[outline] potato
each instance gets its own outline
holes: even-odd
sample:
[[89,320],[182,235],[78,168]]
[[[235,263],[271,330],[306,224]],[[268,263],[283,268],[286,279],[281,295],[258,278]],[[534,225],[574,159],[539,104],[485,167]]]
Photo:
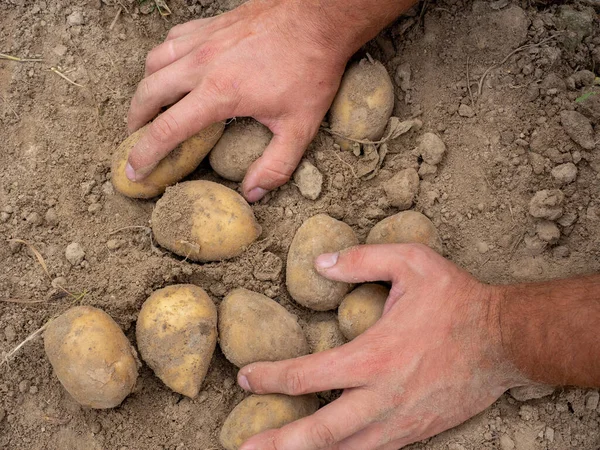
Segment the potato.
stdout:
[[223,134],[224,122],[217,122],[188,139],[166,156],[146,178],[138,182],[132,182],[126,177],[125,169],[130,152],[146,130],[147,125],[131,135],[119,146],[113,156],[112,169],[112,182],[116,190],[128,197],[146,199],[155,197],[163,193],[166,187],[176,183],[194,171]]
[[346,296],[340,305],[338,311],[338,318],[341,331],[349,341],[361,334],[377,322],[382,315],[387,298],[389,294],[389,289],[381,285],[369,283],[360,286],[355,289]]
[[380,62],[364,59],[351,65],[346,71],[342,79],[341,84],[329,112],[329,125],[334,134],[335,140],[343,150],[352,150],[353,142],[342,137],[360,140],[376,141],[381,139],[394,106],[394,88],[390,77],[386,69]]
[[428,246],[440,254],[443,252],[441,240],[433,223],[424,215],[415,211],[403,211],[382,220],[373,227],[367,237],[366,244],[410,243],[420,243]]
[[157,203],[152,215],[152,228],[157,242],[162,246],[179,255],[195,261],[215,261],[232,258],[242,253],[261,233],[261,227],[256,221],[251,208],[241,195],[222,185],[212,182],[199,180],[180,183],[167,189],[165,194]]
[[74,399],[83,406],[100,409],[116,407],[133,391],[138,375],[138,364],[135,351],[115,321],[102,310],[89,306],[78,306],[70,309],[49,323],[44,335],[44,347],[49,360],[59,381]]
[[316,353],[334,348],[345,344],[346,340],[341,331],[335,314],[327,312],[328,313],[318,313],[310,319],[306,327],[306,334],[309,344],[312,353]]
[[306,395],[293,397],[280,394],[269,394],[267,395],[252,395],[246,398],[234,408],[224,422],[220,435],[220,443],[227,450],[237,450],[247,440],[253,436],[267,430],[280,428],[287,424],[312,414],[318,410],[319,402],[315,395]]
[[261,361],[276,361],[294,358],[308,354],[309,348],[304,332],[293,315],[275,301],[261,294],[240,288],[234,290],[224,298],[219,308],[219,340],[221,349],[228,360],[240,368],[251,363]]
[[334,309],[339,305],[345,295],[351,288],[351,284],[325,279],[314,268],[314,259],[321,254],[335,252],[357,245],[358,240],[353,231],[348,225],[325,214],[319,214],[305,221],[297,231],[290,246],[287,259],[286,278],[287,287],[290,294],[299,304],[317,311],[324,311]]
[[269,129],[253,119],[249,118],[238,118],[231,124],[226,129],[223,135],[209,154],[209,162],[214,171],[222,177],[229,180],[239,182],[243,180],[248,169],[255,160],[260,157],[270,142],[272,134]]
[[208,370],[216,346],[217,336],[217,310],[211,299],[203,289],[192,284],[171,285],[154,292],[143,304],[137,320],[136,331],[137,344],[142,358],[162,381],[172,390],[191,398],[196,397]]

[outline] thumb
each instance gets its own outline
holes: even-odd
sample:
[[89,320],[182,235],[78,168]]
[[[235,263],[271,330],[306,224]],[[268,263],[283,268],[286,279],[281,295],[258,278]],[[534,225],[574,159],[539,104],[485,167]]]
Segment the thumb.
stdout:
[[298,133],[284,131],[280,134],[274,133],[270,143],[263,153],[249,168],[242,184],[242,190],[244,195],[249,202],[254,202],[259,200],[270,191],[286,183],[290,178],[296,168],[302,157],[306,148],[312,139],[312,136],[300,137],[294,135]]

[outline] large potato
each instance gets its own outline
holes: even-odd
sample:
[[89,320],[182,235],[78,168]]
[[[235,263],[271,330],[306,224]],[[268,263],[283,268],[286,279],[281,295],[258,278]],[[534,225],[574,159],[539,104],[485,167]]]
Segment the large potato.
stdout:
[[428,246],[441,254],[443,252],[441,239],[433,223],[424,215],[415,211],[403,211],[392,216],[385,218],[373,227],[367,237],[366,242],[368,244],[414,243],[420,243]]
[[313,395],[298,396],[294,397],[278,394],[270,394],[266,395],[251,395],[238,404],[231,412],[224,422],[220,435],[220,443],[227,450],[237,450],[247,440],[253,436],[267,430],[280,428],[287,424],[312,414],[317,411],[319,404],[317,397]]
[[233,291],[224,298],[219,308],[219,340],[221,349],[229,361],[239,367],[258,361],[276,361],[294,358],[308,354],[309,348],[304,332],[293,315],[275,301],[261,294],[241,288]]
[[312,353],[316,353],[334,348],[345,344],[346,340],[341,331],[335,314],[327,312],[317,314],[310,319],[306,327],[306,335]]
[[169,188],[156,205],[152,215],[152,227],[156,240],[160,245],[181,256],[197,261],[216,261],[234,257],[242,253],[261,234],[261,227],[256,221],[251,208],[241,195],[220,184],[202,180],[183,182]]
[[223,134],[224,122],[217,122],[185,141],[178,147],[166,156],[146,178],[138,182],[133,182],[128,179],[125,173],[125,169],[130,152],[146,130],[147,125],[131,135],[121,144],[113,155],[112,170],[112,182],[116,190],[129,197],[146,199],[155,197],[163,193],[166,187],[174,184],[193,172]]
[[346,71],[342,79],[341,84],[329,112],[329,123],[335,139],[342,149],[349,150],[353,148],[353,142],[343,137],[359,140],[377,141],[381,139],[394,106],[394,88],[390,77],[386,69],[380,62],[365,59],[351,65]]
[[287,287],[290,294],[298,303],[313,310],[324,311],[334,309],[339,305],[345,294],[352,288],[350,284],[331,280],[324,278],[315,270],[314,263],[315,258],[324,253],[336,252],[358,244],[358,240],[353,231],[348,225],[325,214],[319,214],[305,221],[297,231],[290,246],[287,259],[286,278]]
[[389,289],[381,285],[369,283],[359,286],[347,295],[339,306],[338,313],[339,326],[344,336],[350,341],[361,334],[373,325],[381,318],[387,298],[389,294]]
[[73,398],[83,406],[100,409],[116,407],[133,391],[138,375],[138,366],[135,351],[119,327],[110,316],[101,310],[90,306],[78,306],[70,309],[50,322],[44,334],[44,347],[49,360],[60,382]]
[[137,320],[136,331],[137,344],[142,358],[165,384],[174,391],[192,398],[197,395],[208,370],[216,346],[217,336],[217,310],[211,299],[203,289],[194,285],[174,285],[155,291],[144,303]]
[[241,182],[250,166],[256,159],[260,157],[268,145],[272,137],[272,133],[268,128],[251,118],[238,118],[232,124],[228,125],[223,135],[209,154],[209,161],[214,171],[222,177],[232,181]]

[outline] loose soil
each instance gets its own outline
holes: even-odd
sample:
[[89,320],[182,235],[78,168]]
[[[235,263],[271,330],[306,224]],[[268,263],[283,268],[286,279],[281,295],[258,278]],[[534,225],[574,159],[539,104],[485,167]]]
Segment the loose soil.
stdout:
[[[384,31],[363,50],[383,62],[396,83],[395,115],[403,119],[418,117],[424,125],[392,141],[379,175],[367,181],[354,177],[362,157],[337,151],[330,135],[320,132],[305,155],[324,175],[323,191],[316,201],[305,199],[292,182],[252,207],[264,231],[259,240],[241,257],[223,263],[193,264],[156,247],[147,229],[154,202],[131,200],[115,193],[109,181],[111,154],[126,137],[125,120],[130,99],[143,73],[146,53],[164,39],[170,27],[197,17],[213,15],[235,7],[240,0],[168,0],[172,15],[166,19],[138,0],[1,0],[0,5],[0,52],[26,58],[43,58],[45,62],[0,61],[0,281],[0,354],[9,350],[76,301],[57,286],[76,295],[86,292],[80,303],[101,308],[113,317],[135,344],[135,321],[143,301],[156,289],[175,283],[193,283],[207,290],[217,305],[227,292],[241,286],[275,298],[305,325],[312,314],[292,301],[285,290],[283,263],[296,228],[307,218],[323,211],[350,224],[362,241],[376,222],[395,212],[382,187],[396,172],[422,163],[414,150],[420,133],[437,132],[448,148],[439,166],[425,166],[415,208],[430,217],[439,230],[448,257],[484,281],[494,283],[539,280],[600,271],[600,151],[593,148],[598,136],[580,136],[561,124],[561,111],[578,110],[595,125],[600,117],[600,99],[589,75],[600,63],[600,35],[596,13],[584,4],[558,6],[552,2],[496,0],[488,3],[459,0],[426,1]],[[75,403],[56,380],[39,338],[28,343],[0,372],[0,447],[8,449],[219,449],[217,436],[226,415],[245,395],[235,382],[236,370],[217,349],[201,394],[193,401],[169,391],[144,364],[135,392],[116,410],[88,410]],[[600,446],[600,416],[597,392],[562,388],[543,398],[520,403],[507,393],[490,408],[456,429],[411,447],[438,450],[505,449],[597,450]],[[538,190],[559,188],[564,192],[564,213],[558,221],[559,238],[552,237],[554,227],[529,215],[529,201]],[[67,244],[78,242],[85,253],[84,261],[74,266],[64,257]],[[238,184],[220,180],[204,163],[190,178],[218,181],[237,190]],[[27,247],[7,239],[23,239],[35,246],[48,264],[49,278]],[[553,167],[571,162],[577,166],[576,181],[564,182],[570,169],[553,176]],[[54,66],[80,88],[50,70]],[[521,45],[529,45],[496,66]],[[126,7],[110,29],[121,4]]]

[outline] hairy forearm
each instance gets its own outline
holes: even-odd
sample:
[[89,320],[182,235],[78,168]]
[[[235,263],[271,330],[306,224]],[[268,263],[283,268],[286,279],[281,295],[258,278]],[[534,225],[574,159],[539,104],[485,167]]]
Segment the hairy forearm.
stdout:
[[500,324],[503,345],[507,356],[520,372],[531,381],[553,385],[573,385],[585,387],[600,386],[600,274],[569,279],[501,287]]

